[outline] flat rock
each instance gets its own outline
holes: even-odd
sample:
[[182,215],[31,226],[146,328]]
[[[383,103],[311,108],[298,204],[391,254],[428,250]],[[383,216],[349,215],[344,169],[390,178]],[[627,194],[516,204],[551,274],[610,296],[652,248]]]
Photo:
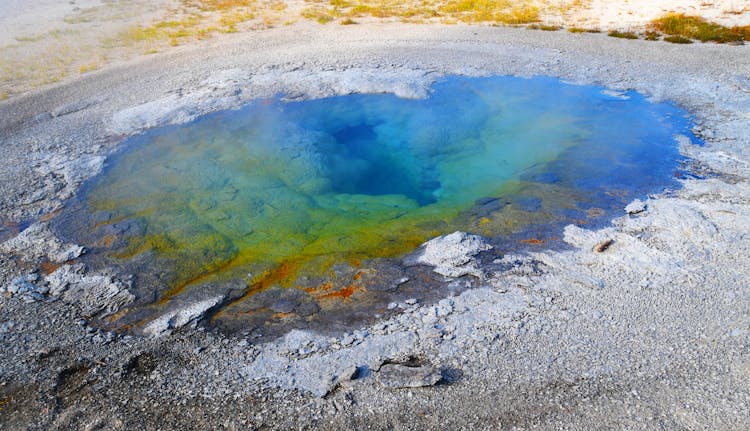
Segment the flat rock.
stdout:
[[122,308],[132,303],[135,297],[129,290],[129,283],[120,280],[107,273],[86,273],[85,267],[81,264],[64,265],[45,278],[49,291],[50,296],[58,297],[67,302],[77,305],[84,316],[90,317],[96,315],[103,317],[114,314]]
[[431,366],[424,366],[412,367],[401,364],[386,364],[380,367],[377,377],[378,382],[385,387],[392,388],[415,388],[420,387],[433,386],[442,379],[441,373]]
[[173,330],[178,329],[192,323],[196,323],[207,311],[218,304],[224,299],[224,295],[219,295],[193,303],[183,307],[169,311],[150,322],[142,331],[148,336],[156,337],[170,334]]
[[638,199],[636,199],[625,207],[625,211],[629,214],[631,215],[638,214],[644,212],[647,208],[647,207],[646,203]]
[[481,276],[481,272],[474,263],[472,258],[479,253],[492,248],[481,236],[458,231],[453,233],[435,238],[421,245],[417,251],[404,259],[404,264],[408,266],[421,265],[434,266],[434,271],[447,277],[459,277],[465,275]]
[[4,252],[18,255],[28,260],[33,261],[41,259],[47,259],[52,262],[57,263],[63,263],[78,258],[85,251],[83,247],[75,244],[66,244],[54,235],[47,225],[42,223],[35,223],[15,237],[8,240],[0,245],[0,252]]

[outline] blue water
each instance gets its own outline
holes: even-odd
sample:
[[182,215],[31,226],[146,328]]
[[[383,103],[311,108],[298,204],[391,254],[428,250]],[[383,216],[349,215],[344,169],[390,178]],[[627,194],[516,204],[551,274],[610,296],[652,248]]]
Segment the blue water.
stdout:
[[681,158],[674,138],[675,134],[691,135],[688,114],[668,103],[651,103],[638,93],[630,92],[621,97],[605,94],[601,87],[568,85],[551,78],[488,77],[484,78],[448,77],[435,83],[428,99],[404,99],[388,94],[357,94],[306,101],[257,100],[238,110],[213,113],[186,125],[160,128],[130,139],[102,176],[88,185],[84,200],[92,221],[87,227],[100,242],[89,244],[94,253],[102,252],[124,265],[137,260],[158,278],[143,275],[140,289],[166,301],[188,292],[240,279],[250,293],[276,286],[309,289],[301,280],[321,276],[341,262],[356,266],[369,259],[399,257],[431,237],[461,229],[493,237],[542,242],[536,233],[569,223],[592,224],[605,222],[633,198],[677,186],[674,178]]

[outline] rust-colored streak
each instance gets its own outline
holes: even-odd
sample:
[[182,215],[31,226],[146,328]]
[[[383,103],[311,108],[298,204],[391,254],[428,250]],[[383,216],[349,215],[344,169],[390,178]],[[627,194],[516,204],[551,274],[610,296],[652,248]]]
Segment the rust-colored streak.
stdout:
[[[282,284],[289,281],[296,272],[300,266],[301,262],[294,260],[283,262],[273,269],[265,272],[260,276],[258,280],[251,284],[248,290],[239,298],[228,304],[224,309],[217,312],[213,319],[217,318],[223,314],[224,310],[231,308],[235,304],[240,303],[253,295],[269,288],[276,284]],[[185,286],[195,282],[190,280]],[[173,296],[179,293],[177,291]],[[215,272],[222,271],[220,269]]]
[[111,248],[117,239],[117,235],[106,235],[98,242],[98,246],[105,248]]
[[118,311],[118,312],[111,315],[106,318],[108,322],[113,324],[122,318],[129,312],[129,308],[125,308],[123,309]]
[[285,280],[289,280],[299,267],[300,263],[296,261],[284,261],[272,270],[264,273],[259,280],[252,284],[250,291],[257,292],[267,289],[275,284],[280,283]]
[[13,235],[17,235],[20,231],[20,224],[12,221],[3,221],[3,225],[6,229],[10,230],[13,234]]
[[522,243],[536,245],[540,245],[545,243],[547,241],[534,238],[529,238],[531,239],[526,239],[519,241]]
[[364,271],[357,271],[353,277],[350,284],[338,290],[333,290],[335,285],[331,282],[326,282],[318,286],[310,288],[305,288],[304,290],[309,293],[318,300],[337,299],[349,299],[356,292],[365,290],[363,286],[358,282],[361,280]]
[[200,274],[199,275],[181,283],[166,291],[164,295],[159,299],[158,304],[163,305],[165,304],[175,296],[181,294],[188,286],[202,282],[208,279],[214,275],[223,272],[236,264],[235,260],[229,260],[229,261],[210,271]]
[[305,288],[303,289],[307,292],[314,295],[319,293],[322,291],[330,291],[334,286],[332,282],[325,282],[320,285],[315,287]]
[[51,274],[52,273],[62,266],[63,264],[54,263],[52,262],[46,261],[39,264],[39,269],[47,275]]
[[348,299],[358,290],[358,286],[351,284],[339,290],[324,294],[319,297],[319,299],[331,299],[335,298],[342,299]]
[[49,221],[58,215],[62,210],[63,209],[59,209],[45,214],[40,217],[39,220],[43,222]]

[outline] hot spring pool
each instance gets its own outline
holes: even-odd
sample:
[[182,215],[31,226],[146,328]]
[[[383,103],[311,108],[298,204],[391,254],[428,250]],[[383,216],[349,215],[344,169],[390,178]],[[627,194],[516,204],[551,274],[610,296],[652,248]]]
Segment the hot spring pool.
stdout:
[[[401,276],[394,261],[434,236],[460,230],[486,235],[503,244],[535,245],[555,238],[564,224],[603,224],[631,199],[672,186],[680,157],[674,135],[690,135],[687,114],[667,103],[651,103],[638,93],[614,94],[597,87],[569,85],[552,78],[489,77],[485,78],[447,77],[434,84],[430,97],[413,101],[388,94],[357,94],[306,101],[258,100],[240,109],[209,114],[189,124],[156,129],[130,139],[110,161],[104,173],[88,184],[75,211],[80,221],[67,233],[90,247],[90,260],[117,264],[138,275],[135,286],[143,309],[128,319],[133,322],[168,302],[208,292],[231,291],[233,300],[213,318],[241,326],[285,318],[302,318],[347,302],[379,304],[368,292],[383,292],[382,284]],[[266,300],[261,292],[276,291]]]

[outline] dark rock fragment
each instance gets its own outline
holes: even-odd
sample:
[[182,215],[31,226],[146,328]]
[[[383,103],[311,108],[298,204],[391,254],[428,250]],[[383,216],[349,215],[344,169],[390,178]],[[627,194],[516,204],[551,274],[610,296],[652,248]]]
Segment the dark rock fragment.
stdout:
[[428,365],[424,365],[414,367],[401,364],[385,364],[380,369],[377,376],[378,382],[385,387],[392,388],[412,388],[432,386],[439,382],[442,378],[441,372]]

